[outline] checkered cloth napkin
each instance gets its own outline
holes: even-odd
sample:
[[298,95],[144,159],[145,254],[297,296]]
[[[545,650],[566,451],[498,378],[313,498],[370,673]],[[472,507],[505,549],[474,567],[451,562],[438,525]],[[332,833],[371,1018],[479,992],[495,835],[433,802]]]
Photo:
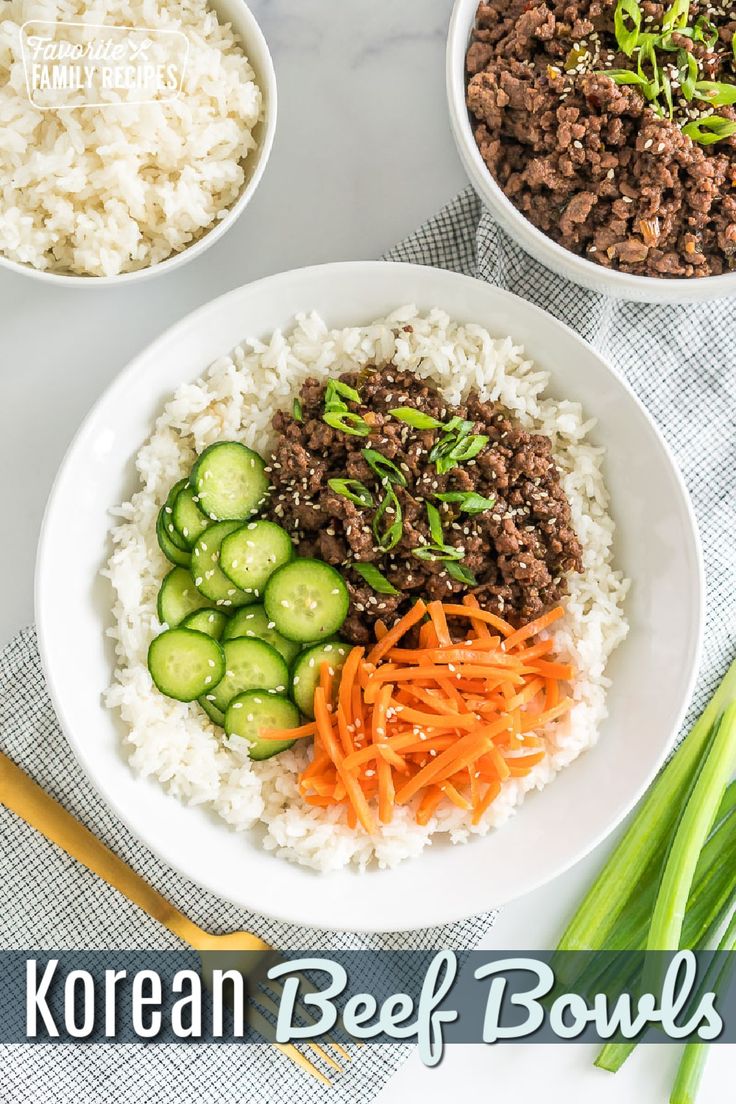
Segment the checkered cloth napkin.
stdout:
[[[690,307],[616,303],[567,282],[545,270],[502,234],[471,193],[466,191],[388,255],[389,259],[437,266],[473,275],[522,295],[564,320],[601,351],[628,380],[654,415],[673,448],[693,496],[704,545],[709,592],[706,646],[694,709],[704,702],[733,652],[736,623],[736,534],[734,499],[736,464],[736,322],[732,305],[725,301]],[[329,1091],[307,1077],[269,1047],[228,1045],[148,1046],[80,1045],[59,1047],[19,1046],[0,1048],[0,1104],[55,1104],[81,1100],[88,1104],[160,1104],[195,1100],[200,1104],[348,1104],[369,1102],[409,1053],[408,1045],[359,1048]],[[45,689],[33,628],[25,629],[0,655],[0,747],[194,921],[213,932],[249,928],[278,947],[472,948],[493,923],[492,913],[420,933],[367,936],[300,930],[242,910],[220,900],[165,867],[114,818],[88,784],[64,740]],[[0,806],[0,948],[174,948],[176,939]]]

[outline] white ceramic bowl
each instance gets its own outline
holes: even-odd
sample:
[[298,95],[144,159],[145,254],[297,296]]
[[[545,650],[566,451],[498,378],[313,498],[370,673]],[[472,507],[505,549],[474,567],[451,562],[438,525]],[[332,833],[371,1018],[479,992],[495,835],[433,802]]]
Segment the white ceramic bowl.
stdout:
[[449,28],[446,55],[446,85],[452,131],[462,163],[477,194],[502,228],[537,260],[558,274],[592,290],[624,300],[676,303],[710,300],[736,294],[736,272],[711,277],[687,279],[681,278],[672,279],[638,276],[603,267],[565,248],[547,236],[527,219],[506,196],[486,165],[475,142],[465,100],[465,58],[479,0],[455,0]]
[[[167,863],[217,894],[256,911],[304,925],[365,930],[413,929],[478,913],[516,897],[560,873],[585,854],[619,823],[651,780],[670,747],[692,690],[702,631],[703,579],[697,531],[683,482],[654,423],[626,385],[588,345],[554,318],[515,296],[470,278],[427,267],[373,262],[335,264],[283,273],[230,292],[181,321],[141,354],[114,382],[84,422],[60,469],[46,512],[37,563],[36,612],[43,663],[53,701],[69,742],[95,787],[129,828]],[[499,335],[511,334],[552,376],[551,393],[581,401],[587,413],[601,419],[593,438],[608,448],[605,471],[617,527],[616,561],[633,581],[627,612],[632,629],[611,662],[610,717],[603,726],[599,742],[540,793],[530,795],[518,815],[498,832],[461,846],[436,845],[393,870],[319,875],[266,853],[251,834],[236,834],[201,809],[188,808],[131,772],[122,749],[123,725],[101,702],[112,676],[113,656],[107,630],[113,593],[99,572],[109,554],[109,507],[129,498],[136,485],[133,458],[148,436],[165,400],[181,382],[193,380],[215,359],[247,336],[266,337],[274,328],[288,326],[297,312],[316,308],[333,327],[365,323],[408,301],[424,309],[440,305],[460,321],[481,323]]]
[[256,80],[263,94],[264,109],[263,118],[253,131],[257,146],[248,153],[245,165],[245,182],[238,198],[209,230],[188,247],[160,262],[142,269],[110,276],[74,275],[40,270],[29,264],[23,264],[7,258],[0,251],[0,267],[59,286],[82,288],[92,288],[136,282],[171,271],[200,255],[226,233],[249,204],[258,186],[267,164],[274,140],[277,116],[277,91],[275,71],[267,43],[256,19],[243,0],[210,0],[211,7],[216,11],[221,22],[230,22],[240,38],[241,44],[255,73]]

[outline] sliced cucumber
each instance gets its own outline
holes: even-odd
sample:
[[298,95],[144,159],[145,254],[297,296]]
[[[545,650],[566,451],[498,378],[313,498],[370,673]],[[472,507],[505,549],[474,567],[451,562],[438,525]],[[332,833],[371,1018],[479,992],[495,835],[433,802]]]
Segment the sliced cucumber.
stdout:
[[210,446],[201,455],[195,465],[191,475],[191,482],[199,501],[200,509],[213,520],[244,520],[252,516],[265,501],[268,493],[268,480],[263,459],[257,453],[237,442],[219,442]]
[[199,591],[218,605],[228,609],[253,603],[256,599],[255,595],[246,593],[235,586],[220,569],[219,562],[222,542],[231,533],[240,528],[240,523],[235,521],[226,521],[211,525],[196,541],[192,550],[191,572],[196,586]]
[[238,694],[231,702],[225,716],[225,730],[228,736],[236,736],[248,741],[250,745],[248,752],[250,758],[254,760],[265,760],[289,748],[294,744],[295,740],[270,740],[261,738],[261,734],[271,729],[293,728],[299,725],[299,712],[292,702],[281,696],[265,694],[257,689]]
[[339,686],[341,670],[352,646],[340,640],[334,640],[305,649],[294,664],[292,675],[292,698],[303,714],[313,720],[314,715],[313,702],[315,690],[319,682],[321,666],[324,662],[328,662],[333,673],[333,686],[335,693]]
[[159,620],[172,629],[178,626],[185,617],[197,610],[211,608],[212,603],[197,590],[190,571],[182,566],[176,566],[164,578],[158,595],[157,610]]
[[204,695],[198,698],[198,703],[213,723],[224,728],[225,714],[215,706],[213,701],[209,700],[212,695]]
[[171,542],[183,551],[189,551],[190,546],[185,541],[174,525],[173,511],[174,505],[179,494],[188,484],[188,479],[182,479],[173,485],[161,510],[159,515],[164,531]]
[[223,634],[223,639],[227,640],[242,637],[249,637],[259,639],[270,645],[278,651],[290,666],[301,650],[300,645],[283,637],[275,628],[274,623],[270,621],[262,605],[253,605],[237,611],[226,625]]
[[349,600],[346,584],[336,570],[322,561],[310,559],[296,559],[280,568],[269,578],[264,595],[264,606],[269,619],[273,621],[278,631],[288,639],[304,643],[325,640],[337,633],[347,616]]
[[214,609],[200,609],[189,615],[181,622],[181,627],[204,633],[217,641],[222,638],[228,619],[222,611]]
[[178,493],[173,503],[171,517],[175,530],[187,547],[191,549],[198,538],[211,523],[209,518],[199,509],[193,488],[187,484]]
[[226,537],[221,546],[220,565],[223,572],[237,586],[246,592],[258,596],[262,593],[269,578],[280,566],[289,562],[294,557],[294,548],[289,534],[280,526],[270,521],[259,520],[250,522]]
[[183,702],[192,701],[206,693],[221,680],[225,672],[225,655],[219,643],[207,635],[188,629],[177,628],[165,631],[152,641],[148,653],[148,667],[155,685],[164,695]]
[[218,709],[225,711],[234,697],[247,690],[260,689],[265,693],[272,692],[284,694],[288,688],[289,678],[287,666],[282,656],[271,646],[259,640],[247,638],[237,638],[226,642],[222,645],[225,655],[226,668],[224,677],[208,698]]
[[156,528],[157,539],[162,552],[169,561],[174,564],[185,567],[189,565],[191,558],[190,552],[184,550],[177,546],[169,536],[166,530],[166,520],[165,507],[162,507],[157,519]]

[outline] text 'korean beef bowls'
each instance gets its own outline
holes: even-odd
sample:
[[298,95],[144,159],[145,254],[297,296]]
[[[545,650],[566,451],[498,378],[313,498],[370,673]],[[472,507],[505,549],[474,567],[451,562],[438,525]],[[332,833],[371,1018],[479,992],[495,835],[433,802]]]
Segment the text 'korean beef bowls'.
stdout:
[[458,844],[502,826],[531,790],[540,789],[595,741],[606,710],[606,660],[628,632],[623,605],[628,584],[612,563],[613,524],[601,470],[603,452],[587,440],[591,425],[578,403],[546,394],[549,377],[509,339],[493,338],[482,326],[456,324],[443,311],[404,307],[364,327],[329,330],[316,314],[299,316],[290,330],[242,344],[172,396],[136,459],[141,488],[118,510],[107,574],[113,586],[117,670],[106,701],[122,715],[132,767],[187,803],[208,806],[237,831],[257,827],[265,849],[313,868],[390,866],[417,855],[437,837]]
[[675,0],[670,4],[633,0],[493,0],[479,4],[466,55],[466,97],[474,138],[488,170],[517,209],[539,230],[567,249],[603,267],[638,276],[661,278],[709,277],[733,272],[736,262],[736,10],[729,4]]

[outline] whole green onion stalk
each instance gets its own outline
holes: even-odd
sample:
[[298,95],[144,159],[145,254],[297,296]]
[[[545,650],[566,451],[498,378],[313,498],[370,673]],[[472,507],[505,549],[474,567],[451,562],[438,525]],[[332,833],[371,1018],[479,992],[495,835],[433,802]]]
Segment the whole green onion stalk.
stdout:
[[683,794],[688,792],[696,778],[704,752],[708,747],[714,725],[723,711],[736,697],[736,661],[729,669],[709,704],[662,771],[641,803],[631,824],[608,860],[565,930],[558,945],[559,951],[604,949],[617,922],[639,889],[639,879],[632,877],[632,871],[646,872],[665,848],[678,822],[683,803]]

